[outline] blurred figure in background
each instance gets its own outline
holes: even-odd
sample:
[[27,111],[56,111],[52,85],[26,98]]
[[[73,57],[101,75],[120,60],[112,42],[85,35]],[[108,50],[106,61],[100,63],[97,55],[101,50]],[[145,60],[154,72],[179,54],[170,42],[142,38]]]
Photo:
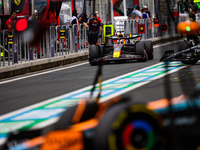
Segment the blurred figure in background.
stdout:
[[48,16],[49,14],[49,24],[52,26],[56,26],[57,24],[56,14],[56,10],[54,8],[52,4],[49,9]]
[[[82,39],[86,39],[85,31],[86,32],[88,31],[86,30],[85,29],[83,23],[83,22],[87,22],[88,18],[87,19],[87,14],[83,12],[79,15],[78,19],[78,23],[79,25],[78,29],[79,33],[78,31],[79,35],[79,39],[84,40]],[[85,49],[86,45],[85,47],[85,40],[83,45],[81,41],[81,43],[80,47],[82,48],[83,46]]]
[[131,14],[132,19],[137,19],[135,20],[139,19],[142,19],[142,12],[140,11],[140,7],[138,6],[137,5],[136,9],[133,10]]
[[11,12],[11,17],[6,21],[5,28],[9,30],[9,33],[12,34],[12,31],[15,27],[15,25],[17,21],[17,16],[15,11]]
[[100,16],[97,10],[96,12],[95,12],[97,17],[96,17],[99,22],[102,23],[102,20],[99,18]]
[[[198,10],[197,4],[196,6],[195,4],[192,8],[192,11],[189,12],[189,20],[192,21],[196,21],[196,14]],[[195,43],[195,45],[200,44],[200,41],[198,35],[190,35],[192,36],[187,36],[188,41],[190,39],[192,39]]]
[[[38,18],[38,11],[36,10],[34,10],[34,17],[31,16],[26,20],[30,21],[35,20],[39,21],[37,20]],[[35,51],[37,54],[37,58],[40,58],[40,43],[38,43]],[[28,53],[27,52],[27,54],[28,54]]]
[[74,24],[78,24],[77,14],[76,10],[73,10],[71,20],[70,18],[70,23],[73,27]]
[[148,8],[147,6],[143,6],[144,9],[147,14],[148,14],[149,18],[152,18],[151,13]]
[[174,17],[178,17],[179,15],[177,11],[177,7],[173,7],[173,12],[172,13]]
[[[34,10],[34,19],[38,19],[38,11],[36,10]],[[29,15],[28,20],[28,21],[33,20],[31,15],[30,17]]]
[[146,9],[144,8],[142,8],[142,18],[145,19],[149,19],[149,15],[146,13]]
[[98,36],[99,32],[99,28],[100,29],[100,33],[102,32],[102,28],[100,23],[97,19],[96,17],[96,13],[94,13],[93,12],[92,19],[90,19],[88,24],[85,22],[83,22],[84,25],[87,29],[89,26],[89,32],[88,36],[89,48],[90,46],[91,45],[96,45],[98,40],[99,34]]
[[196,21],[196,14],[198,10],[197,4],[196,6],[195,4],[192,8],[192,9],[189,13],[189,20],[192,21]]

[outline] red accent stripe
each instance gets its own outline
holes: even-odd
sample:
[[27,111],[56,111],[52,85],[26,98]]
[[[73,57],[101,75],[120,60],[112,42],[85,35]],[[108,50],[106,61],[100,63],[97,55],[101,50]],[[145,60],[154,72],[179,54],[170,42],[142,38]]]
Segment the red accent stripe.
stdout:
[[134,129],[134,126],[131,124],[129,124],[125,129],[123,133],[123,144],[124,146],[131,145],[131,141],[130,138],[131,140],[131,135]]

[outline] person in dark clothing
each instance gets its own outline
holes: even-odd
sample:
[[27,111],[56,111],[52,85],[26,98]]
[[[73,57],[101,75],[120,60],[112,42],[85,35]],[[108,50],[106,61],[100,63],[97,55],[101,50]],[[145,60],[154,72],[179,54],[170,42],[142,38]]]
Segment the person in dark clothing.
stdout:
[[84,22],[87,22],[88,18],[87,19],[87,14],[83,12],[79,15],[78,20],[80,24]]
[[196,17],[195,14],[197,13],[198,9],[197,5],[195,5],[192,7],[192,11],[190,12],[189,13],[189,17],[190,21],[196,21]]
[[75,25],[73,24],[78,24],[77,14],[76,10],[73,10],[72,15],[72,17],[70,21],[70,24]]
[[56,26],[57,24],[56,14],[57,16],[56,11],[53,6],[52,4],[49,9],[48,15],[49,19],[48,21],[49,21],[48,25],[49,24],[52,26]]
[[[192,11],[189,12],[189,20],[192,21],[196,21],[196,15],[195,14],[197,13],[198,9],[197,5],[195,5],[192,7]],[[193,35],[191,36],[187,36],[188,41],[189,39],[193,39],[195,43],[196,46],[199,42],[199,39],[197,35]]]
[[102,31],[101,23],[97,20],[96,13],[93,13],[92,19],[90,19],[88,24],[84,22],[83,23],[86,27],[87,29],[89,26],[89,30],[88,39],[89,45],[96,45],[96,44],[98,40],[99,28],[100,30],[100,34]]
[[[83,12],[79,15],[78,20],[79,27],[78,31],[79,29],[80,39],[85,39],[84,27],[83,22],[87,22],[88,18],[87,19],[87,14],[84,12]],[[82,44],[81,47],[83,46]]]

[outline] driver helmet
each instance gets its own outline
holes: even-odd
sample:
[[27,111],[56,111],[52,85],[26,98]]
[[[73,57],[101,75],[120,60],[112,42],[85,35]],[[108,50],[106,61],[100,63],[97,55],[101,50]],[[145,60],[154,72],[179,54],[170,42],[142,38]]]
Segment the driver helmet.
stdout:
[[123,39],[122,39],[118,40],[119,45],[120,44],[123,44],[124,43]]

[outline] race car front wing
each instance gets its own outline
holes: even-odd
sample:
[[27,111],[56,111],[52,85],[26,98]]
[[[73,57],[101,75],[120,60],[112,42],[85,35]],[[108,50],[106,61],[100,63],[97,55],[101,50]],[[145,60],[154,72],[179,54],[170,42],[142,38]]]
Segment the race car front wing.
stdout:
[[142,55],[135,55],[125,54],[121,54],[120,57],[113,57],[113,55],[109,55],[97,58],[94,59],[89,62],[103,62],[118,61],[122,61],[125,60],[123,61],[134,60],[140,60],[145,59],[147,58],[140,56]]

